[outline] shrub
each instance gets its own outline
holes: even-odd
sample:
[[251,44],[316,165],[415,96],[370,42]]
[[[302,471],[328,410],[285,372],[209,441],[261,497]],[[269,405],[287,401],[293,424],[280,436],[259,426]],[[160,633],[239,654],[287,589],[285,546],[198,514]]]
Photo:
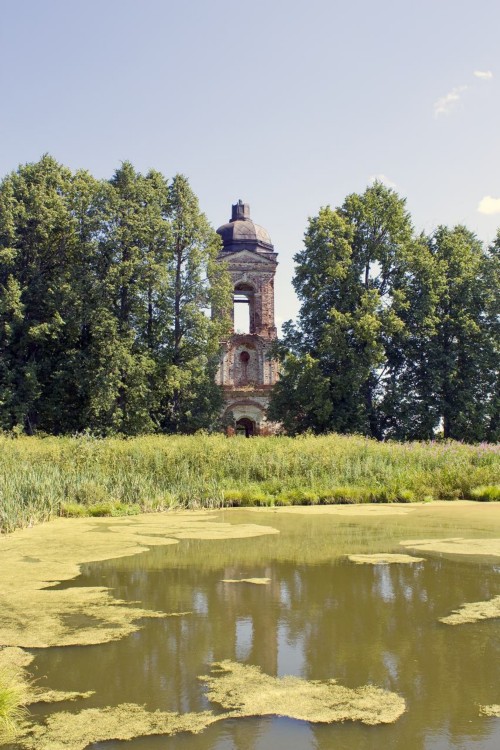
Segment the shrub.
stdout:
[[62,502],[59,511],[59,515],[63,517],[82,517],[88,515],[88,510],[86,507],[75,502]]
[[480,486],[472,489],[470,492],[471,499],[484,502],[500,501],[500,485],[488,485],[484,486]]
[[320,504],[355,504],[365,502],[370,502],[372,498],[372,492],[368,489],[356,487],[347,487],[335,487],[331,489],[319,491],[318,494],[318,500]]
[[416,499],[415,494],[412,490],[406,489],[401,489],[396,492],[398,501],[402,503],[408,503],[415,502]]
[[84,482],[78,486],[76,488],[74,492],[74,499],[76,503],[89,506],[107,502],[109,494],[104,487],[92,481],[88,482]]
[[318,493],[312,490],[304,489],[298,489],[298,488],[281,492],[275,497],[275,505],[314,505],[319,503],[319,497]]

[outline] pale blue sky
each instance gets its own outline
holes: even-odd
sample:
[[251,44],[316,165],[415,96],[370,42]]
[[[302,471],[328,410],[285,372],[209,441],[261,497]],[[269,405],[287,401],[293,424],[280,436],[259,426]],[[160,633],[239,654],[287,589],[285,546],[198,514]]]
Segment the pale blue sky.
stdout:
[[362,192],[373,176],[382,176],[405,197],[417,229],[430,230],[440,223],[465,223],[485,241],[491,240],[500,224],[500,0],[350,0],[246,0],[37,0],[0,0],[0,177],[47,152],[72,169],[84,167],[97,176],[109,178],[126,158],[141,172],[153,167],[172,177],[177,171],[187,175],[204,211],[215,228],[229,219],[231,204],[239,198],[250,203],[253,219],[267,228],[280,255],[276,307],[279,320],[294,316],[297,306],[290,283],[293,271],[292,255],[300,248],[307,221],[323,204],[339,205],[350,191]]

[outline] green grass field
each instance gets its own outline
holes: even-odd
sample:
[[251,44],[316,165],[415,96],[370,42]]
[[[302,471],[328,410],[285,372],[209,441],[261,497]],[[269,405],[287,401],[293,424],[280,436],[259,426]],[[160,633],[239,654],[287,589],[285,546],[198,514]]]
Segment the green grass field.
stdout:
[[500,446],[484,444],[473,446],[455,442],[418,443],[379,443],[359,436],[279,437],[248,439],[197,435],[193,436],[153,436],[125,439],[0,437],[0,530],[6,532],[60,515],[121,515],[175,508],[214,508],[234,506],[377,502],[403,502],[466,498],[486,501],[500,499]]

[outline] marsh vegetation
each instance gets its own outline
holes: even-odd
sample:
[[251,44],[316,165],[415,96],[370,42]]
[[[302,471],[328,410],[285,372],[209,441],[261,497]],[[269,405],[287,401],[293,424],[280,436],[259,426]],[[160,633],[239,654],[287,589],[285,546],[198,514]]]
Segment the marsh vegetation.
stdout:
[[467,445],[456,442],[404,443],[382,443],[361,437],[332,435],[322,437],[238,439],[200,434],[195,436],[152,436],[129,439],[80,437],[64,438],[0,437],[0,529],[4,532],[59,516],[117,516],[176,508],[218,508],[227,507],[408,502],[472,498],[482,501],[499,499],[500,447],[488,444]]

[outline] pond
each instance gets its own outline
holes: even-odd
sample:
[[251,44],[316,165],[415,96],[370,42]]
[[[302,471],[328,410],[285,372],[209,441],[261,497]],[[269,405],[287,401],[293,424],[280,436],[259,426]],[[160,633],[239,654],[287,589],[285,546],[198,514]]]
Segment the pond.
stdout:
[[[366,748],[404,748],[408,750],[463,748],[499,749],[500,719],[480,715],[480,706],[500,703],[500,618],[491,618],[455,625],[440,621],[465,603],[486,601],[500,595],[500,557],[472,556],[410,545],[402,548],[400,541],[451,537],[500,538],[500,507],[447,505],[434,507],[366,509],[364,514],[348,508],[335,512],[301,509],[297,512],[227,511],[216,514],[217,521],[238,524],[261,524],[278,529],[279,533],[236,539],[182,539],[178,545],[157,546],[141,554],[83,565],[79,577],[61,584],[58,588],[109,587],[114,597],[139,604],[142,609],[184,614],[164,619],[142,619],[141,629],[116,641],[95,645],[32,649],[36,657],[30,668],[41,687],[67,691],[95,691],[84,701],[31,707],[39,720],[60,709],[74,713],[82,710],[128,703],[163,712],[223,712],[225,708],[207,699],[207,684],[199,676],[209,675],[214,661],[261,668],[262,675],[280,678],[286,675],[326,684],[333,679],[348,690],[374,685],[404,699],[405,710],[393,723],[371,725],[356,721],[324,723],[270,715],[222,718],[198,733],[138,737],[126,743],[114,740],[88,745],[95,750],[198,750],[362,750]],[[397,562],[354,562],[349,556],[382,553],[412,556]],[[285,689],[269,693],[269,715],[283,705],[299,683],[290,683]],[[243,672],[243,693],[250,695],[256,671]]]

